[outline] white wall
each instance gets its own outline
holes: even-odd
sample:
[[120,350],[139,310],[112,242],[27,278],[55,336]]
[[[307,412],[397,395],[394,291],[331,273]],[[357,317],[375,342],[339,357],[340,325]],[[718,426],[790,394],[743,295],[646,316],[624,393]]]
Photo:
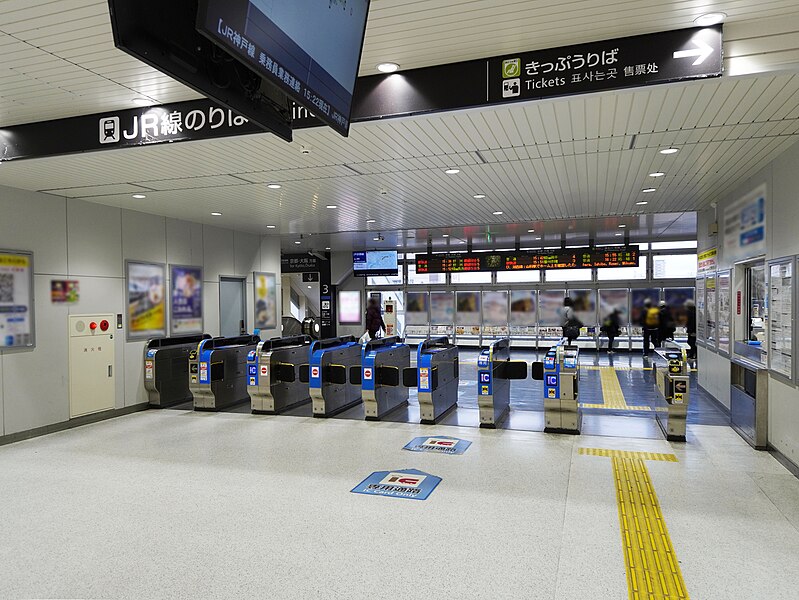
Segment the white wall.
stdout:
[[359,325],[343,325],[338,322],[338,313],[334,317],[337,321],[337,336],[353,335],[357,337],[362,336],[365,331],[365,313],[366,307],[365,288],[366,278],[353,276],[352,252],[335,252],[331,254],[331,282],[337,286],[337,291],[350,291],[357,290],[361,292],[361,300],[363,308],[362,315],[362,323]]
[[[767,260],[799,254],[799,237],[796,232],[799,221],[799,144],[795,144],[764,169],[719,203],[717,210],[719,225],[723,223],[723,208],[764,183],[767,187]],[[795,463],[799,465],[799,390],[772,377],[769,380],[769,443]],[[700,354],[699,380],[701,385],[710,391],[721,394],[723,387],[729,388],[730,361],[709,351],[705,351]],[[708,236],[708,225],[716,219],[713,209],[700,213],[698,222],[699,232],[699,250],[717,247],[719,251],[719,269],[726,269],[732,266],[730,258],[723,255],[724,242],[722,225],[717,236]],[[729,391],[726,396],[715,396],[729,405]]]
[[[219,334],[219,275],[247,277],[247,328],[252,331],[254,322],[253,271],[275,272],[280,282],[280,243],[278,237],[264,237],[126,210],[0,186],[0,248],[34,252],[36,349],[0,351],[0,435],[7,435],[69,420],[67,315],[99,312],[125,314],[124,263],[129,259],[161,263],[203,266],[204,272],[204,330],[213,335]],[[141,364],[144,342],[126,342],[123,330],[115,338],[117,384],[115,406],[121,408],[146,402]],[[72,305],[53,304],[50,300],[50,280],[63,278],[76,279],[80,281],[80,301]],[[276,329],[262,331],[263,338],[279,335]]]

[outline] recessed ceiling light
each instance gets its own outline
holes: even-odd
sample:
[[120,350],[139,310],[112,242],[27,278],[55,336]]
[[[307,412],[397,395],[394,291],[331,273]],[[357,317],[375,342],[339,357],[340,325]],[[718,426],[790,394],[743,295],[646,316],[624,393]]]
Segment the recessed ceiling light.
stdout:
[[266,186],[270,189],[275,189],[273,190],[281,189],[282,186],[279,184],[269,184]]
[[679,150],[678,148],[670,147],[660,151],[661,154],[666,155],[676,154]]
[[646,201],[639,201],[635,204],[640,206],[642,205],[646,205],[649,203]]
[[449,234],[443,234],[442,238],[443,237],[444,238],[448,238],[450,237]]
[[295,245],[299,245],[303,242],[299,241],[295,241],[294,243]]
[[529,233],[534,233],[535,231],[534,229],[530,229],[526,231]]
[[331,251],[332,248],[330,247],[326,247],[325,250],[327,251]]
[[461,240],[459,243],[462,244],[466,244],[466,241]]
[[142,194],[134,194],[131,196],[135,199],[145,199],[146,197],[146,195]]
[[307,286],[308,289],[312,289],[312,286],[310,285]]
[[504,214],[503,211],[494,211],[492,214],[495,216],[499,216]]
[[368,224],[372,224],[376,222],[376,220],[374,219],[369,219],[365,222]]
[[694,23],[699,26],[704,27],[710,26],[718,24],[722,22],[727,18],[727,14],[722,12],[713,12],[702,15],[694,20]]
[[269,229],[274,229],[277,227],[274,225],[267,225],[266,228]]
[[220,212],[212,212],[211,215],[214,216],[222,216],[222,213]]
[[141,97],[136,97],[131,101],[135,104],[139,106],[149,106],[153,104],[155,103],[151,100],[147,98]]
[[615,236],[619,237],[623,235],[622,233],[616,233]]
[[652,172],[654,173],[650,173],[649,176],[655,178],[663,177],[666,174],[663,172]]
[[383,73],[391,73],[395,72],[400,68],[399,64],[391,62],[384,62],[376,65],[377,70]]
[[396,244],[396,248],[397,246],[398,248],[402,247],[402,244]]
[[484,194],[477,194],[472,197],[475,199],[482,199],[486,198],[486,195]]
[[617,226],[620,228],[625,228],[627,227],[626,224],[621,224]]
[[539,237],[534,238],[538,241],[539,241],[543,238]]
[[654,188],[650,187],[651,188],[646,188],[642,189],[642,193],[652,193],[656,191],[658,189]]
[[326,208],[329,209],[336,209],[339,207],[336,205],[326,205]]
[[447,174],[456,174],[460,173],[460,169],[454,168],[449,168],[445,170],[446,175]]

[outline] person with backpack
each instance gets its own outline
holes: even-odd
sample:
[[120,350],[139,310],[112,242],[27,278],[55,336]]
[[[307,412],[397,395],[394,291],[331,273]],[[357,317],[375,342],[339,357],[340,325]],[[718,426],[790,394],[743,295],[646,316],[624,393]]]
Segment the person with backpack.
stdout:
[[659,320],[658,343],[658,347],[662,347],[667,339],[673,339],[676,328],[671,310],[665,301],[660,301],[659,306]]
[[567,338],[568,345],[572,345],[574,341],[580,336],[580,330],[583,325],[581,321],[576,316],[573,307],[573,302],[570,297],[566,297],[563,304],[564,308],[562,315],[562,321],[563,337]]
[[608,345],[607,354],[613,354],[614,340],[619,335],[621,327],[620,316],[620,310],[616,307],[603,321],[602,325],[600,330],[608,337]]
[[380,330],[385,331],[386,328],[383,320],[380,305],[376,298],[370,298],[368,301],[366,315],[366,327],[370,340],[372,340],[376,338]]
[[643,327],[643,355],[648,356],[650,352],[650,340],[654,348],[658,348],[658,335],[660,324],[660,312],[659,308],[654,306],[650,298],[645,298],[643,305],[642,320],[641,324]]

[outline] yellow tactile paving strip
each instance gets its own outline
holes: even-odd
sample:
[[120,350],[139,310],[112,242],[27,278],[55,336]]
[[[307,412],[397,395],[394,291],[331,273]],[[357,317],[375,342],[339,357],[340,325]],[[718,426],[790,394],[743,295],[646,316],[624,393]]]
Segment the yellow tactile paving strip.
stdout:
[[580,404],[580,408],[591,409],[619,410],[636,411],[651,411],[651,408],[647,406],[628,405],[625,398],[616,373],[617,367],[596,367],[600,372],[600,377],[603,396],[603,404]]
[[679,564],[645,461],[650,460],[677,462],[676,455],[665,454],[581,448],[579,454],[610,457],[613,465],[621,538],[627,574],[628,596],[629,600],[658,600],[689,599]]

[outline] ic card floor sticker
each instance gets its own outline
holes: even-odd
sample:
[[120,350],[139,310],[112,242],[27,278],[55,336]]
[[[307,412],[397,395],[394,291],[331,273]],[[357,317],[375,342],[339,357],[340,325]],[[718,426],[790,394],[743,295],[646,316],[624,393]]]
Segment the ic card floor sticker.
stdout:
[[353,493],[419,500],[426,500],[436,488],[442,479],[436,476],[413,469],[392,471],[379,471],[372,474],[350,491]]
[[470,447],[471,443],[470,441],[448,436],[425,436],[415,438],[403,447],[404,450],[415,452],[428,452],[453,455],[461,455]]

